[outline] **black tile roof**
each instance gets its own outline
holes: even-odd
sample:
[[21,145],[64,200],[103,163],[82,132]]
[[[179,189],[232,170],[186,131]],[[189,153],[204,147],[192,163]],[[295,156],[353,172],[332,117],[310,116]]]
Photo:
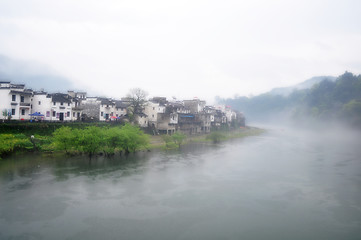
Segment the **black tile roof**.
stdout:
[[71,96],[70,96],[66,94],[58,93],[54,93],[56,94],[49,94],[49,96],[51,96],[53,102],[60,102],[71,103],[71,98],[72,100]]

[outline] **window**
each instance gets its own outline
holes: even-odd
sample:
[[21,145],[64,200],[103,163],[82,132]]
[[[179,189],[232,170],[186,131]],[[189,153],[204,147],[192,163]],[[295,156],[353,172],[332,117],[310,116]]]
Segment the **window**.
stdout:
[[46,113],[46,117],[50,117],[50,111],[47,111]]
[[70,112],[68,110],[67,115],[67,117],[70,117]]
[[70,103],[68,103],[68,106],[70,106]]
[[103,112],[101,112],[101,116],[103,116]]
[[41,105],[41,101],[38,101],[38,105]]
[[153,110],[155,110],[155,107],[153,107]]
[[23,104],[24,100],[24,96],[21,96],[21,101]]
[[16,111],[15,113],[15,109],[12,109],[12,113],[10,114],[15,115]]
[[154,114],[152,114],[152,118],[154,118]]
[[56,114],[56,118],[59,118],[59,115],[61,114],[57,113]]
[[56,104],[56,102],[53,102],[54,107]]
[[53,112],[52,116],[55,117],[56,115],[56,111],[53,111]]
[[16,101],[16,95],[12,95],[12,101]]
[[60,105],[63,106],[63,102],[62,101]]
[[75,112],[73,112],[73,117],[75,117]]
[[25,115],[25,109],[22,109],[21,111],[21,115]]

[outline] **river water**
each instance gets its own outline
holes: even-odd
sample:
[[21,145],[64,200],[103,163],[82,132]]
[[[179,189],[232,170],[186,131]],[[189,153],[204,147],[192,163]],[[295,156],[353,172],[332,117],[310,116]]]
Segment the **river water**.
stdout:
[[228,141],[218,145],[208,144],[194,144],[182,147],[180,151],[167,152],[156,151],[109,159],[100,157],[90,161],[85,158],[35,154],[19,155],[0,161],[0,239],[157,239],[265,239],[320,240],[361,239],[361,143],[359,134],[333,131],[318,132],[273,128],[263,135]]

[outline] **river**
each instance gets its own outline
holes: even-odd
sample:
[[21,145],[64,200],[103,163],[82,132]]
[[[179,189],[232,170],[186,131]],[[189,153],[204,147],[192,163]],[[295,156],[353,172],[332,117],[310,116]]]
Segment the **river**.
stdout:
[[272,128],[263,135],[228,141],[217,145],[209,144],[193,144],[185,146],[179,151],[166,152],[162,151],[142,152],[124,157],[105,158],[99,157],[90,161],[86,158],[38,154],[15,155],[0,161],[0,239],[135,239],[139,240],[146,239],[246,239],[339,240],[361,239],[361,143],[359,134],[331,129],[325,132],[303,131],[279,128]]

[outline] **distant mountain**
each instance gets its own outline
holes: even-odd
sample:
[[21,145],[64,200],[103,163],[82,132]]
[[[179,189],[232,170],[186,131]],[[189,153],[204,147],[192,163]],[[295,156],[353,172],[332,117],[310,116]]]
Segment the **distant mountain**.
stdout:
[[10,81],[13,83],[18,83],[25,84],[26,88],[31,88],[35,90],[43,89],[50,92],[64,92],[68,90],[73,89],[73,85],[70,80],[62,76],[57,74],[47,66],[32,62],[15,60],[3,55],[0,55],[0,82],[5,80]]
[[338,78],[331,76],[318,76],[316,77],[312,77],[312,78],[305,81],[296,85],[295,85],[288,87],[276,88],[272,89],[269,93],[273,95],[277,95],[286,96],[290,95],[293,91],[298,90],[308,89],[324,80],[334,81]]
[[310,121],[317,121],[323,124],[331,122],[340,122],[361,128],[361,75],[355,75],[349,72],[346,72],[335,80],[334,78],[320,77],[313,78],[295,86],[299,86],[298,90],[294,88],[291,94],[285,95],[267,93],[252,97],[239,97],[224,99],[218,99],[218,102],[231,106],[232,108],[243,112],[249,121],[268,123],[272,121],[280,123],[281,119],[293,122],[303,123]]

